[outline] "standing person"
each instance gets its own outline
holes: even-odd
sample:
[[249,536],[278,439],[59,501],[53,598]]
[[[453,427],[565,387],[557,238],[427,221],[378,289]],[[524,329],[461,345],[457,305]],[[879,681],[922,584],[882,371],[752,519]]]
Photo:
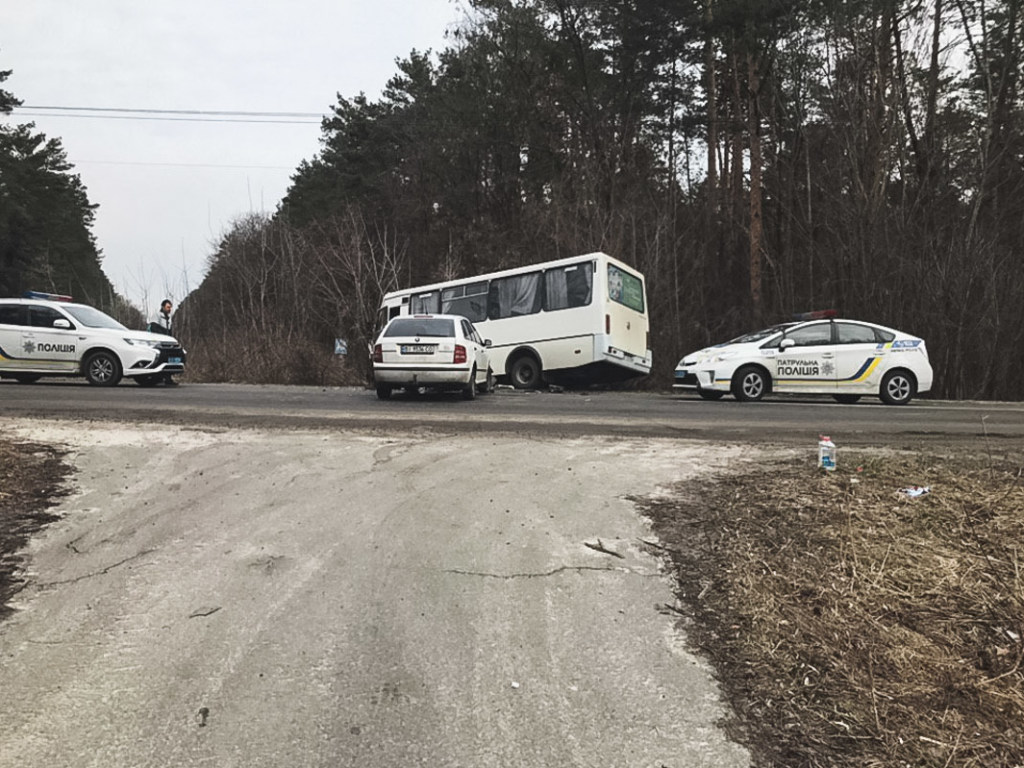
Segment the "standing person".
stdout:
[[152,316],[147,329],[149,332],[172,336],[172,319],[171,315],[172,309],[172,303],[170,299],[165,299],[161,302],[160,309]]
[[[154,314],[149,323],[147,328],[148,332],[171,336],[172,334],[172,303],[170,299],[164,299],[160,305],[160,309]],[[172,375],[168,373],[164,377],[164,382],[166,386],[177,386],[177,382],[173,380]]]

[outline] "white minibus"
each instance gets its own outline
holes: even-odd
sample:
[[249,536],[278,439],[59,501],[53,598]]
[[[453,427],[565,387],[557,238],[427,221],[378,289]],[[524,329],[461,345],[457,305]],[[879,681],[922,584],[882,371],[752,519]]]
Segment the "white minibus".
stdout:
[[383,296],[378,323],[379,327],[398,314],[455,314],[467,317],[492,344],[489,351],[492,370],[498,379],[521,389],[537,388],[542,382],[580,384],[616,382],[648,374],[651,369],[648,309],[643,275],[610,256],[600,252],[393,292]]

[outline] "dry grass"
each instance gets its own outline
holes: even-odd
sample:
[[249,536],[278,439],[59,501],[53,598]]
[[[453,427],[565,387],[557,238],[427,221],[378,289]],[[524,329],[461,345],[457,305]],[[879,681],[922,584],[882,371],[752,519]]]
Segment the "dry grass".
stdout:
[[[824,475],[810,458],[683,488],[674,499],[644,502],[679,575],[679,596],[691,618],[686,630],[694,643],[713,660],[737,716],[732,728],[751,747],[758,766],[981,766],[992,768],[1024,765],[1024,576],[1024,493],[1017,468],[995,468],[972,461],[923,457],[875,459],[846,454],[838,471]],[[910,485],[931,486],[931,493],[913,500],[901,490]]]

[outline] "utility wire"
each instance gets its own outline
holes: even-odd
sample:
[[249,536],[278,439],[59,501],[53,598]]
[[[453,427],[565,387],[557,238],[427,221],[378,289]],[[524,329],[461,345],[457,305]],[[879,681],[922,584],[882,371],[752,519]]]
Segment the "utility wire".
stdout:
[[159,167],[206,168],[229,169],[278,170],[296,171],[294,166],[248,165],[221,164],[175,162],[122,161],[90,160],[76,161],[75,165],[104,165],[127,166]]
[[107,112],[153,114],[204,115],[262,117],[292,117],[321,118],[323,113],[299,112],[267,112],[216,110],[179,110],[132,108],[101,108],[85,107],[21,105],[18,109],[55,110],[68,111]]
[[130,115],[68,114],[23,112],[19,110],[18,116],[40,117],[86,118],[116,120],[164,121],[187,122],[278,124],[309,125],[319,125],[321,120],[284,120],[262,119],[218,118],[183,117],[171,117]]
[[[320,124],[324,116],[316,113],[284,112],[269,112],[204,110],[171,110],[149,109],[42,106],[24,105],[13,109],[19,116],[40,117],[60,117],[132,120],[237,123],[300,124]],[[272,119],[274,118],[296,118],[294,119]]]

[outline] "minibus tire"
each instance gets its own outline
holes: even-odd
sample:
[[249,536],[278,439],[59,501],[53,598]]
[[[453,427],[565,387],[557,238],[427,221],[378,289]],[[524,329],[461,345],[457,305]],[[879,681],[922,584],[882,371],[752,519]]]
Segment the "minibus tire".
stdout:
[[531,354],[523,354],[514,360],[509,369],[509,374],[513,387],[517,389],[529,390],[538,388],[542,380],[542,370],[538,361]]

